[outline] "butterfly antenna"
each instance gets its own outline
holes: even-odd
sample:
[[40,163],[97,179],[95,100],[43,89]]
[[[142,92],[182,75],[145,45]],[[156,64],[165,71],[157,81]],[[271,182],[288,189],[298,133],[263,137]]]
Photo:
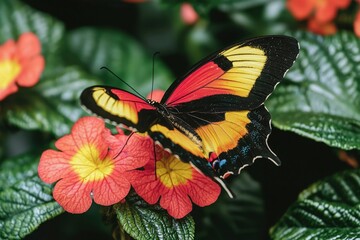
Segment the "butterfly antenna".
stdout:
[[111,73],[113,75],[126,85],[135,92],[138,96],[144,100],[145,100],[147,99],[143,96],[135,89],[129,84],[125,81],[112,71],[108,68],[104,66],[99,69],[104,69]]
[[156,52],[153,54],[153,58],[152,73],[152,81],[151,92],[150,99],[153,99],[152,96],[154,88],[154,83],[155,67],[155,57],[160,54],[160,52]]
[[123,145],[121,149],[116,155],[113,159],[115,159],[121,154],[128,142],[135,132],[131,132],[128,137],[124,145]]

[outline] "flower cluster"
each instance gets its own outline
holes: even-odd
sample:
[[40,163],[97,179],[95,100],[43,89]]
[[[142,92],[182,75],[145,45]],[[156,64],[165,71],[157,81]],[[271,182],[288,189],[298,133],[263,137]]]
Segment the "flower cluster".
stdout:
[[308,28],[312,32],[324,35],[334,34],[337,30],[334,20],[339,10],[348,8],[352,0],[287,0],[287,7],[293,15],[297,20],[307,20]]
[[113,136],[105,126],[103,120],[93,117],[84,117],[75,123],[70,134],[63,137],[58,140],[54,145],[61,151],[50,150],[46,150],[41,157],[38,169],[39,176],[44,182],[49,183],[57,182],[54,188],[53,195],[55,200],[67,211],[73,213],[82,213],[88,210],[91,204],[93,198],[96,203],[107,206],[114,204],[122,200],[128,193],[130,189],[130,183],[126,176],[127,171],[135,169],[146,164],[150,157],[149,152],[143,150],[151,147],[151,142],[146,138],[136,135],[127,140],[127,136],[120,134]]
[[121,132],[113,136],[105,126],[104,121],[95,117],[83,117],[75,123],[70,134],[59,139],[55,144],[59,151],[47,150],[42,154],[38,168],[39,176],[46,183],[56,183],[53,193],[54,199],[67,211],[73,213],[83,213],[90,208],[92,200],[100,205],[108,206],[122,201],[127,195],[132,185],[139,196],[149,203],[154,204],[160,200],[160,204],[173,218],[182,218],[192,210],[192,202],[200,206],[209,205],[216,201],[221,191],[220,187],[209,178],[193,169],[190,164],[182,162],[173,155],[156,146],[156,150],[154,153],[154,143],[151,138],[134,133],[128,136]]
[[13,40],[9,40],[0,46],[0,101],[4,99],[9,95],[16,92],[18,90],[18,86],[26,87],[30,87],[34,85],[38,82],[45,65],[44,59],[41,55],[41,45],[39,40],[35,34],[31,33],[23,33],[19,38],[17,42]]
[[192,209],[192,202],[201,207],[210,205],[216,201],[221,191],[219,185],[193,168],[190,164],[182,162],[176,157],[160,147],[157,147],[155,153],[156,158],[155,163],[151,161],[144,166],[144,170],[137,170],[132,173],[132,184],[137,194],[150,204],[155,204],[160,200],[160,206],[168,211],[170,215],[176,218],[181,218],[187,215]]

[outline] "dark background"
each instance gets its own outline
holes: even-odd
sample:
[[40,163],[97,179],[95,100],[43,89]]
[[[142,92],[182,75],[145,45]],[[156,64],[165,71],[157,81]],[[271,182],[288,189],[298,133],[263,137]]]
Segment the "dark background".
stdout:
[[[171,13],[159,16],[158,9],[147,3],[141,4],[131,4],[116,0],[65,0],[61,1],[49,0],[22,0],[32,7],[48,14],[62,21],[69,30],[85,26],[93,26],[117,29],[130,35],[140,42],[150,55],[157,51],[161,52],[160,57],[176,76],[183,74],[195,62],[190,62],[182,50],[184,45],[182,37],[176,34],[171,23],[163,20],[171,17]],[[266,220],[267,229],[274,225],[290,205],[294,202],[301,191],[314,182],[342,169],[349,168],[346,164],[340,161],[337,156],[337,151],[321,143],[315,142],[292,133],[274,129],[269,144],[282,161],[281,167],[277,167],[269,161],[260,159],[250,168],[246,170],[262,184],[265,198]],[[93,205],[91,211],[81,215],[64,214],[44,224],[26,239],[57,239],[57,236],[72,236],[72,239],[102,239],[106,236],[111,239],[110,232],[111,226],[104,226],[99,231],[99,226],[103,226],[99,207]],[[215,34],[225,46],[229,43],[240,40],[242,32],[222,34],[222,30],[218,29]],[[225,15],[215,10],[210,12],[210,18],[219,21],[227,20]],[[144,13],[144,8],[152,8],[155,13],[148,13],[149,9]],[[71,217],[72,226],[65,224]]]

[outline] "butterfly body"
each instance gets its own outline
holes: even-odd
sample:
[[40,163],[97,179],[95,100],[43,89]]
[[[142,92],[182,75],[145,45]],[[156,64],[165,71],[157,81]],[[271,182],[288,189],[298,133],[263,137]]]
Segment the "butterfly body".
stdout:
[[271,131],[270,116],[264,105],[264,101],[272,92],[296,59],[299,49],[297,41],[291,37],[281,36],[272,36],[253,39],[233,45],[211,55],[198,63],[184,76],[178,79],[168,88],[160,102],[141,97],[121,89],[104,86],[95,86],[85,89],[81,96],[81,103],[92,112],[114,123],[128,126],[140,132],[146,132],[154,141],[158,142],[165,148],[169,149],[183,161],[189,162],[206,175],[211,177],[224,186],[222,179],[232,174],[239,174],[244,167],[250,165],[258,158],[266,158],[279,165],[280,161],[268,146],[267,141]]

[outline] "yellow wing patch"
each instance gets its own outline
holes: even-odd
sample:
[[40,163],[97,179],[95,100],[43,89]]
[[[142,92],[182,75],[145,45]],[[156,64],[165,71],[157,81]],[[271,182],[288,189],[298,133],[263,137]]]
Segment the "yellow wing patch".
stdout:
[[246,125],[251,122],[247,115],[250,111],[241,111],[237,112],[229,112],[225,113],[225,120],[218,122],[214,122],[196,129],[195,130],[202,139],[201,145],[193,141],[177,129],[171,130],[161,125],[157,124],[151,127],[151,132],[160,132],[167,138],[174,143],[180,146],[185,150],[192,153],[194,155],[205,159],[209,158],[210,154],[214,152],[218,155],[224,152],[226,152],[237,147],[239,139],[246,135],[248,132],[246,128]]
[[220,53],[220,55],[225,56],[228,60],[232,62],[233,67],[226,72],[214,83],[214,87],[217,87],[229,89],[233,94],[243,97],[248,97],[248,96],[256,81],[261,74],[267,60],[267,56],[266,56],[264,51],[258,48],[248,46],[242,47],[236,46]]
[[[171,130],[161,125],[157,124],[155,124],[149,129],[153,132],[159,132],[161,133],[175,144],[180,145],[182,148],[196,156],[204,158],[204,154],[199,145],[192,141],[189,137],[185,135],[177,129]],[[182,160],[186,161],[188,160],[184,159]]]
[[107,93],[105,88],[99,87],[95,87],[93,90],[93,98],[96,102],[98,106],[102,108],[105,111],[115,116],[118,116],[126,119],[136,124],[138,123],[138,115],[136,110],[136,106],[134,103],[122,101],[119,101],[115,99]]
[[214,152],[218,155],[222,153],[235,148],[238,144],[238,140],[248,133],[246,125],[251,122],[247,115],[249,111],[242,111],[238,112],[229,112],[225,113],[225,120],[220,122],[215,122],[205,126],[199,127],[196,131],[202,139],[203,145],[204,153],[207,159],[209,157],[210,153]]

